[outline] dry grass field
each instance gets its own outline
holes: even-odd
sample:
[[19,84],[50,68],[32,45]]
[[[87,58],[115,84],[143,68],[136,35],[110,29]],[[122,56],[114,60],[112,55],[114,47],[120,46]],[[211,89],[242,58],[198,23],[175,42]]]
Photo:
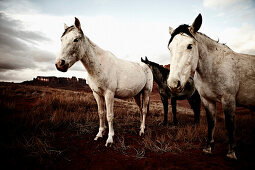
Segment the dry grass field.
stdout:
[[237,108],[236,121],[236,131],[237,151],[238,161],[229,161],[224,158],[227,150],[227,138],[226,131],[224,127],[224,116],[219,104],[218,111],[215,138],[216,143],[214,153],[210,156],[202,154],[202,149],[205,144],[207,133],[207,126],[204,109],[201,106],[201,120],[200,125],[193,125],[193,114],[187,102],[188,101],[178,101],[177,108],[179,124],[175,127],[172,123],[171,105],[169,105],[169,123],[166,127],[162,125],[163,119],[163,108],[160,100],[158,94],[154,93],[151,95],[150,112],[146,119],[146,131],[143,137],[139,137],[140,116],[139,111],[133,99],[123,100],[116,99],[114,107],[115,114],[114,125],[115,133],[113,146],[109,148],[104,146],[107,136],[107,132],[103,138],[98,141],[93,140],[98,130],[99,125],[98,121],[97,106],[95,101],[91,92],[64,90],[52,88],[35,86],[31,86],[9,83],[0,83],[0,121],[1,139],[0,144],[2,167],[21,169],[118,169],[208,169],[254,169],[255,135],[255,112],[242,108]]

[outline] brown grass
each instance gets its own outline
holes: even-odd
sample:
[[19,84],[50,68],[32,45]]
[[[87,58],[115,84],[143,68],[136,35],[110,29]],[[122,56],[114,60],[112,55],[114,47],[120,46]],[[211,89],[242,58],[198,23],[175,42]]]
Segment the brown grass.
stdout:
[[[69,134],[75,134],[76,137],[89,136],[94,137],[98,129],[98,124],[97,106],[92,94],[84,92],[77,92],[66,90],[61,90],[43,87],[29,86],[11,84],[0,86],[0,101],[1,115],[0,119],[1,129],[4,139],[0,144],[0,149],[5,151],[9,155],[17,160],[21,157],[29,157],[33,160],[45,161],[49,158],[54,160],[64,156],[65,148],[57,148],[55,138],[58,133],[63,131]],[[134,157],[138,159],[146,157],[147,153],[162,153],[171,152],[177,154],[189,149],[200,148],[205,144],[207,133],[207,125],[203,110],[201,114],[201,122],[198,126],[193,125],[193,115],[189,108],[178,107],[178,118],[180,122],[177,128],[171,124],[167,126],[162,125],[163,120],[162,105],[160,101],[151,101],[150,106],[150,113],[146,120],[146,129],[145,136],[141,137],[138,136],[140,124],[140,113],[133,99],[125,100],[120,100],[116,99],[114,107],[115,114],[114,125],[115,133],[113,149],[114,150],[128,157]],[[255,128],[253,121],[254,115],[245,115],[237,114],[236,135],[238,140],[245,144],[250,144],[254,142],[255,136],[253,132]],[[215,141],[224,143],[227,143],[226,132],[224,126],[224,117],[222,113],[219,113],[217,119],[217,125],[215,133]],[[169,122],[172,121],[171,111],[169,111]],[[247,124],[253,126],[248,128]],[[168,109],[171,110],[171,105]]]

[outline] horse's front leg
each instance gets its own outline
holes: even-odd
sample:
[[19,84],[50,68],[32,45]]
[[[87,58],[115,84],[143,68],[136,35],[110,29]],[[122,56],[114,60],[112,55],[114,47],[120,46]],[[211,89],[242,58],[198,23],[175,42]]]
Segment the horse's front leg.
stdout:
[[108,138],[106,142],[105,146],[111,145],[113,142],[114,131],[113,127],[114,111],[113,113],[114,101],[114,93],[110,91],[107,91],[105,94],[106,109],[107,111],[107,118],[109,129]]
[[164,113],[164,119],[163,124],[164,126],[167,125],[168,121],[168,97],[163,94],[160,94],[162,103],[163,103]]
[[230,159],[237,160],[237,158],[235,154],[234,148],[235,148],[234,134],[235,126],[235,114],[236,104],[235,97],[231,95],[227,95],[229,96],[224,96],[222,99],[222,106],[224,111],[225,117],[225,125],[228,133],[229,139],[229,148],[228,152],[226,156]]
[[194,113],[194,122],[195,124],[199,124],[200,120],[200,102],[201,104],[200,96],[198,92],[199,91],[195,91],[193,95],[189,98],[188,97],[188,101]]
[[143,99],[142,114],[143,114],[142,117],[140,129],[139,135],[142,136],[144,133],[145,127],[145,123],[146,115],[148,110],[149,100],[149,96],[150,92],[145,90],[144,89],[143,95]]
[[176,114],[176,98],[172,97],[171,100],[172,111],[173,117],[173,122],[176,127],[178,123],[178,122]]
[[96,140],[101,137],[103,136],[103,132],[106,128],[105,123],[105,104],[104,97],[97,94],[98,93],[93,92],[94,97],[96,100],[98,106],[99,122],[100,120],[99,125],[99,131],[94,139],[95,140]]
[[207,121],[208,125],[208,135],[207,144],[205,149],[203,149],[203,152],[207,154],[211,154],[212,152],[212,148],[214,148],[214,139],[213,137],[215,128],[216,120],[216,102],[209,101],[202,97],[201,98],[201,99],[205,108],[206,112]]

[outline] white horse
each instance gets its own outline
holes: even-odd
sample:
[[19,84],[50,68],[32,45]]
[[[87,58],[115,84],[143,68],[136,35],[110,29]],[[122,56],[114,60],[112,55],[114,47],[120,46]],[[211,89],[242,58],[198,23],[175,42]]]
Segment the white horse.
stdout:
[[[140,137],[144,133],[145,127],[145,119],[149,100],[149,96],[152,90],[153,82],[153,76],[149,67],[143,63],[137,63],[123,60],[115,57],[111,52],[103,50],[91,41],[83,33],[79,20],[75,17],[75,25],[68,27],[65,24],[65,30],[61,38],[62,44],[60,53],[56,60],[56,66],[59,71],[66,72],[76,61],[80,60],[87,71],[88,75],[88,83],[92,91],[97,103],[100,123],[99,130],[95,138],[95,140],[103,136],[103,132],[106,128],[105,123],[105,106],[106,108],[106,113],[109,129],[108,138],[105,145],[107,146],[112,144],[114,135],[113,122],[114,114],[113,110],[114,102],[114,98],[127,98],[134,97],[137,105],[138,105],[141,113]],[[140,97],[142,94],[142,102],[141,104]]]
[[171,70],[170,75],[167,81],[169,87],[172,91],[181,92],[191,74],[195,72],[194,79],[195,86],[199,93],[203,104],[206,110],[206,113],[208,125],[208,136],[207,147],[202,151],[211,154],[211,148],[214,142],[213,136],[216,122],[216,101],[221,102],[225,117],[225,123],[229,138],[229,149],[227,155],[228,158],[233,159],[237,159],[235,154],[234,147],[235,111],[236,105],[243,106],[250,108],[254,108],[255,104],[255,56],[236,53],[224,44],[220,44],[201,33],[197,32],[202,24],[202,17],[200,13],[191,26],[185,25],[181,25],[174,30],[170,26],[169,29],[171,36],[168,46],[171,56]]

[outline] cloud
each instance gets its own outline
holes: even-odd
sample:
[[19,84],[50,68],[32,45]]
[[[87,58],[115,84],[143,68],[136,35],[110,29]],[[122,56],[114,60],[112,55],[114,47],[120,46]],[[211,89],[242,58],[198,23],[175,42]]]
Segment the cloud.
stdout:
[[[57,52],[60,50],[60,37],[63,32],[63,24],[73,25],[74,17],[69,10],[62,16],[46,13],[42,13],[41,8],[35,3],[25,0],[18,2],[14,0],[6,1],[1,1],[0,8],[0,80],[17,81],[30,80],[36,75],[72,76],[83,77],[87,75],[84,67],[80,62],[75,64],[67,73],[62,73],[57,71],[54,65]],[[168,54],[167,43],[170,37],[168,30],[168,23],[160,23],[148,21],[142,21],[125,19],[114,16],[97,15],[87,16],[80,14],[79,18],[81,22],[84,33],[94,42],[103,49],[108,50],[115,54],[118,58],[122,58],[126,60],[140,62],[140,58],[146,56],[150,57],[153,61],[166,64],[170,62]],[[100,0],[95,3],[105,4],[109,0]]]
[[234,27],[228,28],[221,32],[220,35],[223,39],[222,40],[226,42],[228,46],[237,52],[255,55],[255,28],[250,24],[241,24],[243,25],[239,28]]
[[238,3],[243,2],[241,1],[246,1],[244,0],[204,0],[203,3],[204,6],[207,7],[212,8],[225,7]]
[[[81,17],[80,21],[85,34],[94,42],[102,48],[110,51],[119,58],[122,58],[131,61],[140,62],[140,58],[146,56],[152,58],[153,56],[155,62],[164,62],[162,64],[166,64],[170,62],[169,57],[166,57],[169,54],[167,44],[170,38],[168,27],[168,23],[164,23],[152,21],[130,21],[120,20],[114,17],[106,16],[98,16],[96,17]],[[165,57],[165,58],[159,58],[161,56]]]
[[[84,68],[81,63],[75,64],[67,73],[63,73],[56,70],[55,65],[56,52],[60,49],[56,47],[56,44],[61,44],[59,38],[62,33],[63,29],[63,21],[56,17],[43,16],[37,13],[31,14],[13,14],[2,12],[0,12],[0,23],[1,21],[0,30],[0,81],[4,81],[21,82],[27,80],[31,80],[37,76],[49,76],[70,77],[75,76],[81,78],[85,78],[87,74],[86,73]],[[61,26],[55,26],[60,25],[61,22]],[[51,23],[58,23],[54,24]]]
[[21,21],[15,20],[10,18],[5,15],[2,11],[0,14],[0,45],[1,43],[0,50],[0,71],[13,70],[19,70],[27,68],[36,68],[41,62],[45,62],[51,60],[53,54],[49,52],[39,49],[34,46],[38,43],[51,41],[42,34],[43,33],[29,31],[24,29]]
[[21,13],[19,12],[26,13],[34,13],[36,10],[36,6],[32,5],[32,3],[27,0],[0,0],[1,4],[0,2],[0,10],[3,11],[7,11],[13,13]]
[[[62,25],[65,23],[70,26],[74,24],[74,13],[70,10],[61,15],[58,10],[54,9],[58,14],[52,13],[43,13],[42,8],[51,7],[52,3],[44,3],[32,1],[22,0],[22,2],[5,0],[5,6],[0,7],[0,80],[22,81],[31,79],[39,75],[68,76],[84,77],[86,73],[85,69],[81,63],[76,63],[67,73],[58,72],[54,66],[54,62],[61,45],[60,38],[64,30]],[[170,36],[168,32],[168,26],[178,25],[183,23],[189,16],[180,14],[175,17],[176,12],[168,19],[160,18],[158,14],[154,18],[146,19],[138,17],[140,15],[134,15],[134,17],[127,17],[112,15],[111,16],[100,13],[87,15],[81,13],[77,16],[80,20],[85,35],[87,36],[100,47],[113,53],[116,57],[131,61],[140,62],[140,58],[146,56],[151,60],[160,64],[170,64],[170,55],[167,46]],[[254,33],[254,25],[240,27],[244,21],[237,18],[243,18],[246,23],[252,23],[254,19],[254,13],[252,9],[247,7],[251,1],[245,1],[241,9],[238,3],[242,0],[228,1],[211,1],[205,0],[203,5],[207,7],[205,14],[207,23],[207,27],[203,27],[206,33],[212,33],[214,39],[220,38],[220,42],[224,42],[234,50],[240,52],[252,53],[253,38],[249,39]],[[217,17],[209,21],[210,11],[208,8],[219,8],[221,9],[212,10]],[[103,4],[108,2],[108,0],[99,0],[95,3]],[[244,35],[246,31],[250,36]],[[237,43],[241,40],[243,45]],[[195,5],[196,10],[198,5]],[[216,27],[221,29],[215,29]]]

